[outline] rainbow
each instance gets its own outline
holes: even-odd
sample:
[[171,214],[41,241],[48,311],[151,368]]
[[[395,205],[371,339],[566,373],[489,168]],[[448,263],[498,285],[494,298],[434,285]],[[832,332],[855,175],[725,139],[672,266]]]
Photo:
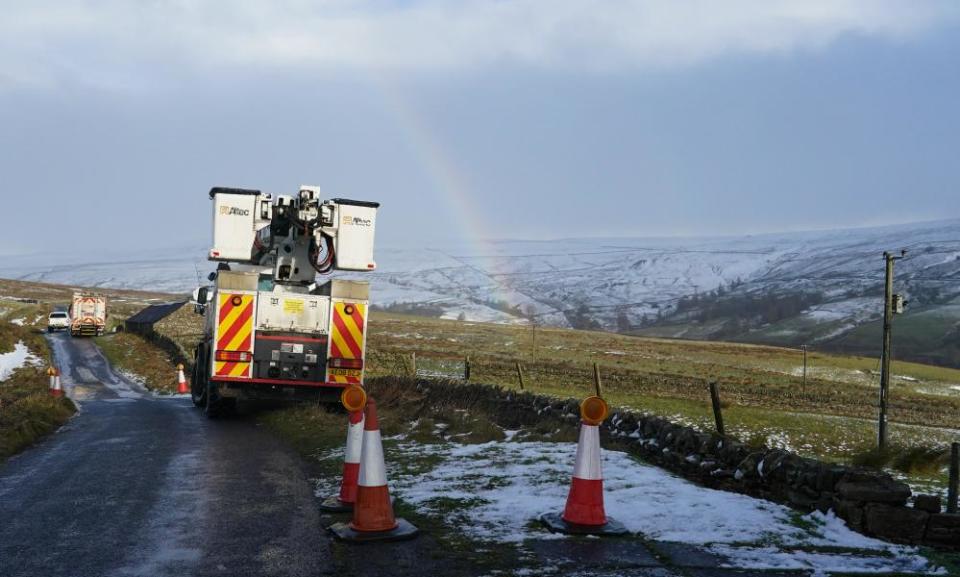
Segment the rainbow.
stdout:
[[[382,99],[385,108],[406,140],[426,175],[434,184],[434,192],[441,200],[459,225],[463,241],[471,253],[462,262],[488,278],[491,284],[491,299],[511,302],[512,289],[504,280],[505,271],[498,256],[501,250],[486,236],[485,226],[466,177],[462,173],[455,162],[445,150],[424,118],[385,79],[370,77],[371,82]],[[479,260],[479,265],[470,264]]]

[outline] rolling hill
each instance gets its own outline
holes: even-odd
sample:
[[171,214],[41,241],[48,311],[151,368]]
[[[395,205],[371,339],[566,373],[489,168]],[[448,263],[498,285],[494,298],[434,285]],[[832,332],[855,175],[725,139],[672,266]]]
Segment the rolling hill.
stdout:
[[[869,354],[876,352],[882,303],[884,250],[908,249],[908,258],[897,263],[896,290],[909,298],[908,313],[897,319],[897,351],[901,356],[960,366],[960,219],[869,228],[741,236],[670,238],[577,238],[545,241],[497,240],[478,246],[452,243],[441,247],[395,247],[381,242],[377,250],[378,270],[371,275],[374,303],[384,309],[446,318],[601,329],[644,335],[799,345]],[[26,255],[6,257],[0,267],[0,276],[23,280],[186,293],[212,269],[204,258],[206,246],[181,246],[134,254],[111,250],[94,259],[63,255]]]

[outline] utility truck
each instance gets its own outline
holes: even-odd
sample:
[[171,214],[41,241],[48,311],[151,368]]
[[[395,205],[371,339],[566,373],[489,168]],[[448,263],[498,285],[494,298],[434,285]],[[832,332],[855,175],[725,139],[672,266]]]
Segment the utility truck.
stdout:
[[105,330],[107,315],[107,304],[106,299],[103,295],[83,292],[75,292],[69,310],[71,336],[75,337],[84,336],[102,336]]
[[365,281],[333,279],[318,284],[317,276],[339,271],[369,272],[374,270],[373,247],[378,203],[343,199],[321,200],[318,187],[302,186],[296,196],[272,195],[256,190],[216,187],[209,192],[213,207],[213,244],[207,258],[217,263],[217,270],[208,277],[214,284],[194,290],[195,311],[205,316],[204,337],[195,349],[191,391],[193,402],[212,418],[229,413],[241,399],[337,401],[343,387],[363,383],[370,284]]

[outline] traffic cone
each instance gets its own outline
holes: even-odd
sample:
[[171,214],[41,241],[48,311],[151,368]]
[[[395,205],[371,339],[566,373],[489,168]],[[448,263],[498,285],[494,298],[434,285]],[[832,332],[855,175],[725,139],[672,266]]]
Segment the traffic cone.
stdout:
[[417,535],[418,529],[405,520],[395,518],[388,489],[382,444],[374,400],[370,399],[366,404],[357,495],[353,510],[353,520],[349,523],[337,523],[329,527],[335,536],[346,541],[358,542],[408,539]]
[[59,396],[56,392],[56,382],[55,375],[56,371],[53,367],[49,367],[47,372],[49,379],[48,391],[50,396],[53,397]]
[[63,392],[60,380],[60,371],[54,367],[52,370],[53,374],[51,378],[52,384],[50,391],[50,395],[53,397],[63,397]]
[[184,368],[183,364],[177,364],[178,374],[177,379],[178,377],[177,394],[185,394],[190,392],[187,384],[183,370]]
[[347,436],[341,484],[339,494],[328,498],[321,503],[320,508],[325,511],[332,512],[341,512],[352,511],[357,496],[362,442],[364,426],[364,414],[362,410],[357,410],[349,413],[348,419]]
[[582,418],[572,483],[563,515],[553,513],[541,515],[541,520],[550,531],[573,534],[620,535],[627,533],[626,528],[619,522],[606,516],[604,509],[599,427],[609,412],[606,402],[595,396],[584,400],[580,406]]

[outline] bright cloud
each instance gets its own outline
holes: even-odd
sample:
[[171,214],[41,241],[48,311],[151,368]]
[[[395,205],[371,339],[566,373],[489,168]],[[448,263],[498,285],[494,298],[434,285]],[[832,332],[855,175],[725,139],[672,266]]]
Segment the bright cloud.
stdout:
[[122,0],[67,2],[35,0],[5,7],[0,26],[0,85],[46,82],[73,77],[100,84],[155,67],[277,66],[403,70],[467,69],[508,63],[555,69],[618,69],[684,66],[731,54],[776,53],[818,49],[845,35],[862,35],[900,41],[960,17],[960,4],[953,0],[940,1],[900,0],[731,0],[723,2],[704,0],[610,0],[598,3],[567,0],[416,0],[384,2],[365,0],[252,0],[247,2],[174,0],[146,2]]

